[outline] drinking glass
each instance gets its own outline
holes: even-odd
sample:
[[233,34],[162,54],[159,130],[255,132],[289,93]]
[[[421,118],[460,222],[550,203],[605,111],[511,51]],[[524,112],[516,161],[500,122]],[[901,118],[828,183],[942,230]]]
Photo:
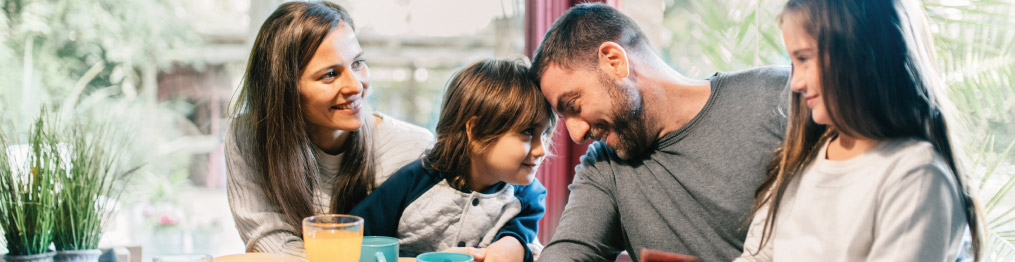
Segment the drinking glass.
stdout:
[[359,217],[348,215],[329,214],[325,215],[310,216],[304,219],[302,223],[303,227],[303,236],[307,259],[311,262],[358,262],[360,257],[361,246],[363,239],[363,219]]

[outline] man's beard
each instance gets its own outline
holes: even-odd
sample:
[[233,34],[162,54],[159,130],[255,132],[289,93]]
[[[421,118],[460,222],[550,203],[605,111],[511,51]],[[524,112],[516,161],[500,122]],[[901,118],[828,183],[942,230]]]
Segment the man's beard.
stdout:
[[648,134],[648,124],[645,118],[643,99],[634,87],[626,87],[611,81],[603,73],[599,79],[607,89],[610,98],[617,104],[612,113],[612,123],[606,123],[593,126],[591,133],[594,138],[604,140],[608,131],[614,133],[617,137],[618,144],[613,149],[621,159],[628,160],[643,157],[649,152],[655,139]]

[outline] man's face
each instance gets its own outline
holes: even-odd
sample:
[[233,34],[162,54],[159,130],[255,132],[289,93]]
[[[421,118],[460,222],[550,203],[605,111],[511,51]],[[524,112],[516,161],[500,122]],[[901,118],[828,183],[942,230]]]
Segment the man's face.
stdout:
[[546,69],[540,80],[541,89],[543,94],[557,113],[563,119],[571,139],[576,143],[583,143],[588,139],[603,141],[623,159],[629,159],[640,157],[648,151],[654,142],[654,138],[650,133],[645,117],[641,94],[635,87],[623,84],[598,69],[581,69],[569,70],[551,63]]

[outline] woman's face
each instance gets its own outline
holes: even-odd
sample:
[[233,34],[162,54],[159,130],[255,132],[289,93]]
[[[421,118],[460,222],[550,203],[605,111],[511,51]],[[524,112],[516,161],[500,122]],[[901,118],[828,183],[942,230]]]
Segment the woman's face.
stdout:
[[363,123],[361,112],[366,92],[369,87],[370,74],[360,46],[353,30],[344,22],[328,33],[301,74],[299,80],[299,89],[304,116],[311,129],[317,129],[353,131],[359,128]]
[[818,52],[816,39],[807,32],[803,26],[804,21],[799,14],[792,12],[784,14],[781,28],[785,44],[793,66],[791,85],[792,91],[798,93],[806,100],[806,104],[811,111],[811,116],[814,122],[819,124],[828,125],[832,123],[823,100],[820,73],[820,66],[817,60]]

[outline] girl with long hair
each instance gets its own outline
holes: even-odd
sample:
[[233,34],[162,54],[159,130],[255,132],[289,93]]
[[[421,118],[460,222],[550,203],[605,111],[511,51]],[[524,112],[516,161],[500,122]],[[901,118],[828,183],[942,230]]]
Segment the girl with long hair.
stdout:
[[237,229],[249,252],[269,252],[304,257],[301,222],[304,217],[327,213],[346,213],[398,168],[420,157],[434,141],[433,135],[426,130],[370,110],[365,101],[370,84],[370,76],[364,53],[357,40],[353,21],[345,9],[333,2],[288,2],[281,5],[269,16],[260,28],[252,49],[225,143],[228,173],[228,197]]
[[[792,95],[790,117],[785,141],[773,162],[752,209],[753,217],[740,261],[951,261],[970,255],[978,259],[981,249],[980,212],[960,162],[960,147],[952,134],[958,126],[942,80],[934,66],[933,49],[926,16],[919,2],[912,0],[789,0],[780,16],[783,37],[792,62]],[[971,237],[971,250],[964,245],[963,237]]]

